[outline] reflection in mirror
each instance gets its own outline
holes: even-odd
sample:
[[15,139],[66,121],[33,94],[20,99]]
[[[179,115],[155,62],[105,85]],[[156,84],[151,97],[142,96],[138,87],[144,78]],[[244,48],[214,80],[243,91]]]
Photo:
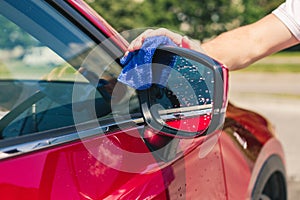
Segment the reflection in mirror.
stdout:
[[169,69],[168,77],[166,83],[162,86],[158,84],[152,86],[150,94],[151,94],[150,100],[151,112],[155,115],[157,115],[156,119],[165,126],[179,130],[190,132],[200,132],[207,129],[211,120],[213,100],[214,82],[214,75],[213,70],[204,64],[187,58],[172,54],[174,60],[174,64],[172,68],[165,65],[164,66],[159,62],[153,66],[154,75],[160,76],[161,72],[165,70],[164,68],[168,67]]

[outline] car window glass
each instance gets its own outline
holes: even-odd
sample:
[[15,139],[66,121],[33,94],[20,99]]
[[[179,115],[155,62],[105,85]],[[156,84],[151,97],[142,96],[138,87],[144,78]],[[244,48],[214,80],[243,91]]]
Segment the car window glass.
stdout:
[[[0,121],[0,139],[10,138],[33,133],[65,127],[95,119],[112,117],[110,104],[112,92],[121,68],[107,52],[73,24],[43,1],[2,2],[0,4]],[[125,92],[121,98],[129,98]]]

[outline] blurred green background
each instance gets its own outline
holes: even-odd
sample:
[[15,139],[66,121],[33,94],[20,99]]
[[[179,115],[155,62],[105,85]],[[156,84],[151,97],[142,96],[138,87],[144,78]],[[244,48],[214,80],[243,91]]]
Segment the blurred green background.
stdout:
[[214,36],[242,25],[248,24],[257,20],[269,13],[275,8],[283,2],[283,0],[109,0],[86,0],[88,4],[104,17],[110,24],[120,32],[131,29],[149,27],[164,27],[179,32],[195,39],[202,40],[206,38],[210,38]]

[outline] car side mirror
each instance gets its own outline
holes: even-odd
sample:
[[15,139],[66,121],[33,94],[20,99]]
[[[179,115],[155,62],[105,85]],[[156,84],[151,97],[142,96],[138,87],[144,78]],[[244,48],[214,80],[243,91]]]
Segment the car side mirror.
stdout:
[[227,90],[228,80],[227,68],[213,59],[201,53],[187,49],[176,47],[162,47],[157,49],[153,57],[152,64],[152,70],[153,82],[150,88],[138,91],[141,104],[141,108],[145,122],[152,128],[165,135],[189,138],[209,134],[220,128],[224,122],[227,103]]

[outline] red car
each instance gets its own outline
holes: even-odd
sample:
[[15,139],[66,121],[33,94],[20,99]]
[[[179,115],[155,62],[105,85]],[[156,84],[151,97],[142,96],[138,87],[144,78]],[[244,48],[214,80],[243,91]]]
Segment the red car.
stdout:
[[[227,102],[227,69],[216,61],[202,54],[184,48],[163,46],[157,49],[150,64],[152,82],[147,88],[135,89],[117,80],[119,75],[124,72],[120,60],[126,50],[128,43],[102,18],[81,0],[17,1],[1,0],[0,5],[0,181],[0,199],[33,199],[87,199],[218,199],[287,199],[287,193],[284,154],[280,143],[276,138],[269,122],[259,114],[239,108]],[[164,83],[154,81],[160,78],[163,71],[167,77]]]

